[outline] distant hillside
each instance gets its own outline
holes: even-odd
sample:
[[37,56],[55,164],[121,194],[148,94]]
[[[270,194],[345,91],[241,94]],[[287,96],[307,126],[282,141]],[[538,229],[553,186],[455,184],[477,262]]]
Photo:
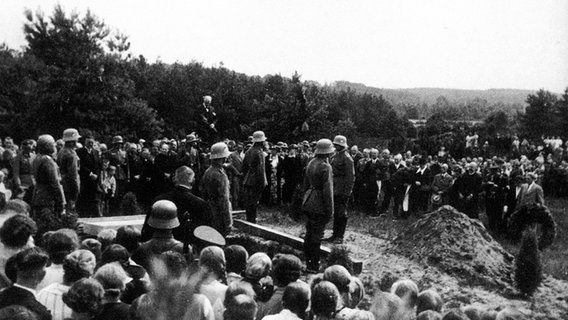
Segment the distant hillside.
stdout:
[[467,104],[477,99],[483,99],[490,105],[501,103],[507,105],[524,105],[528,95],[536,93],[536,90],[502,89],[474,90],[431,88],[393,89],[385,89],[373,87],[369,87],[363,84],[344,81],[336,81],[332,87],[339,89],[345,89],[349,88],[360,93],[368,93],[376,95],[381,95],[395,106],[406,105],[417,105],[425,103],[431,105],[435,103],[438,97],[443,96],[452,104]]

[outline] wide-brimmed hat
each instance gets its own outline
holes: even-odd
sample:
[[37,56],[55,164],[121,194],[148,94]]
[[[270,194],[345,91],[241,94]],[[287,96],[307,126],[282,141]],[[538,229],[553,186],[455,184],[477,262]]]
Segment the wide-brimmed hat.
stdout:
[[349,147],[348,146],[346,137],[342,135],[338,135],[334,137],[333,144],[341,146],[345,148]]
[[315,154],[330,154],[334,152],[335,151],[335,147],[333,145],[332,141],[328,139],[320,139],[318,142],[317,140]]
[[64,130],[62,139],[63,139],[64,142],[73,141],[79,141],[77,140],[81,137],[79,134],[77,129],[71,128],[69,128]]
[[252,140],[253,144],[255,142],[263,142],[267,139],[264,132],[262,131],[257,131],[253,133]]
[[172,202],[168,200],[159,200],[153,204],[149,219],[148,220],[148,225],[156,229],[174,229],[180,225],[177,215],[177,209],[176,205]]

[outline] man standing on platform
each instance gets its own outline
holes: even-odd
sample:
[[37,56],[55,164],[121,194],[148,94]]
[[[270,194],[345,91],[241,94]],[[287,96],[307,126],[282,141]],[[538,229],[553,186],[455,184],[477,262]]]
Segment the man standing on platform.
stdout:
[[201,129],[199,134],[203,135],[204,140],[208,142],[212,142],[215,138],[218,132],[216,127],[217,119],[217,115],[213,106],[211,105],[212,101],[212,97],[207,95],[203,97],[203,103],[197,107],[197,116],[196,121]]
[[348,218],[347,213],[347,204],[352,191],[355,179],[354,162],[348,151],[347,153],[348,147],[346,137],[338,134],[334,139],[333,144],[336,150],[336,154],[331,158],[331,163],[333,174],[334,217],[333,232],[331,237],[323,240],[338,244],[342,243],[346,228]]
[[267,185],[267,181],[265,169],[265,157],[264,153],[266,137],[263,131],[257,131],[253,133],[252,141],[254,145],[246,152],[243,162],[242,172],[244,175],[243,187],[244,197],[244,203],[247,221],[256,223],[257,209],[260,198],[264,189]]

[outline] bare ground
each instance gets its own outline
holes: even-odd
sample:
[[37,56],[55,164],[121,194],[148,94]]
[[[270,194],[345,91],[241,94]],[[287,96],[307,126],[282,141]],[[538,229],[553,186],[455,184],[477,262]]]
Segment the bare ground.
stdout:
[[[546,275],[542,284],[531,298],[521,297],[510,283],[499,286],[488,285],[483,281],[476,281],[470,277],[451,274],[435,266],[429,265],[427,261],[419,261],[397,253],[392,253],[394,245],[392,241],[412,224],[416,218],[405,221],[396,221],[387,216],[382,216],[378,218],[371,218],[357,212],[352,211],[344,244],[351,252],[352,256],[363,261],[363,271],[359,276],[366,286],[367,296],[361,307],[366,308],[375,290],[387,291],[392,283],[398,279],[405,278],[410,279],[417,283],[420,290],[433,289],[440,293],[445,302],[444,309],[457,308],[467,306],[475,306],[482,310],[489,309],[499,310],[509,306],[517,308],[524,313],[531,319],[568,319],[568,282]],[[267,210],[260,215],[259,223],[294,235],[303,235],[304,227],[302,223],[294,221],[284,214],[271,210]],[[331,222],[325,235],[330,234]],[[502,275],[506,278],[511,275]]]

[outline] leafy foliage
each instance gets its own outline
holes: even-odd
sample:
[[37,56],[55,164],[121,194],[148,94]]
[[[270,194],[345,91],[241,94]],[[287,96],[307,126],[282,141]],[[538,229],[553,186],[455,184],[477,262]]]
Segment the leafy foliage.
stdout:
[[543,278],[542,271],[542,265],[540,259],[540,255],[537,246],[537,238],[534,230],[530,229],[524,233],[520,251],[516,259],[515,280],[517,287],[521,293],[531,296],[539,286]]

